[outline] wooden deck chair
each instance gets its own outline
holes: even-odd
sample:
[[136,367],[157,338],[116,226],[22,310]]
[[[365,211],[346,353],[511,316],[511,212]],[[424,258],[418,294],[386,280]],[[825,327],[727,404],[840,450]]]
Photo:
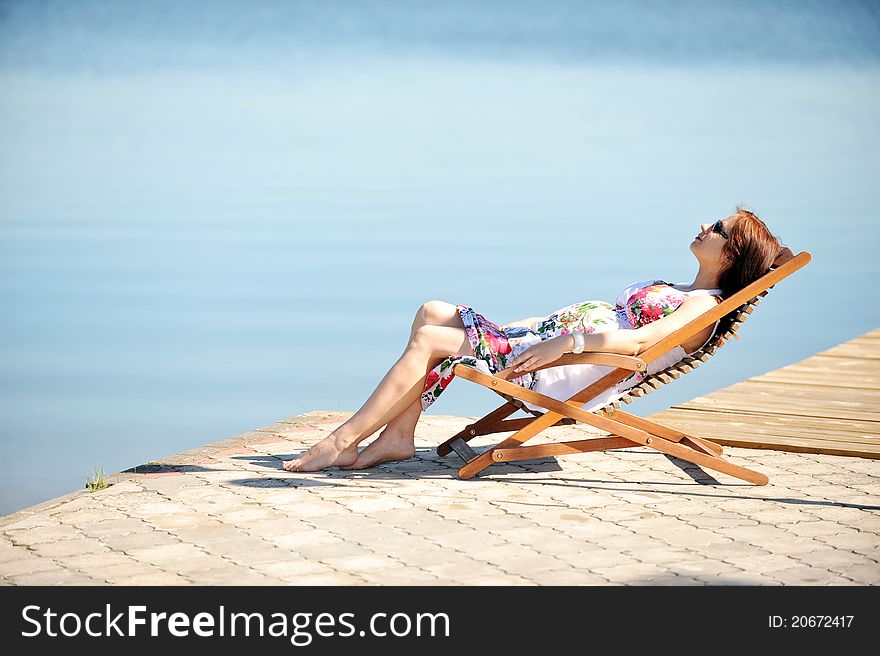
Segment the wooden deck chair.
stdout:
[[[758,485],[767,484],[767,476],[732,463],[722,457],[722,447],[705,439],[684,433],[620,410],[620,406],[646,394],[693,370],[712,356],[738,329],[774,285],[810,262],[811,256],[806,250],[796,256],[786,247],[766,274],[635,357],[609,353],[565,354],[552,363],[517,373],[570,364],[595,364],[616,367],[611,372],[564,401],[529,390],[508,381],[514,372],[509,368],[491,376],[464,364],[456,364],[454,370],[456,375],[486,387],[504,397],[507,402],[450,438],[438,447],[437,453],[443,456],[454,450],[465,462],[458,472],[461,479],[471,478],[494,463],[568,454],[624,448],[642,445],[706,468],[716,470]],[[647,365],[720,319],[720,323],[712,339],[703,348],[668,368],[648,376],[618,399],[588,413],[579,407],[635,373],[647,371]],[[583,422],[609,433],[607,437],[525,446],[525,442],[549,427]],[[466,443],[476,436],[510,431],[514,434],[479,454]],[[505,419],[519,409],[531,414],[535,418]],[[546,412],[536,412],[524,405],[523,401],[545,408]]]

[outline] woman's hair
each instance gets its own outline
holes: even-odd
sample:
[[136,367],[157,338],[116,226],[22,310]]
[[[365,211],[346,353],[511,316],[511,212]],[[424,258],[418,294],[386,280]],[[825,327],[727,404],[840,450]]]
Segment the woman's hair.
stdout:
[[782,249],[781,243],[770,231],[765,224],[756,214],[737,205],[733,216],[737,218],[732,227],[727,230],[729,237],[725,242],[723,253],[724,267],[720,277],[719,284],[724,297],[728,297],[755,281],[767,272]]

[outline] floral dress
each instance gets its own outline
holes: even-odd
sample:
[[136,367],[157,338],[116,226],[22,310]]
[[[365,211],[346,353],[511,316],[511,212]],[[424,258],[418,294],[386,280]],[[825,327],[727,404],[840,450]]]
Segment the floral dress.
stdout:
[[[441,395],[455,376],[453,370],[455,364],[463,364],[490,375],[508,368],[510,362],[533,344],[575,331],[588,333],[637,328],[668,315],[680,306],[688,296],[698,293],[720,293],[721,290],[699,290],[684,292],[661,280],[652,280],[633,284],[621,291],[615,304],[596,300],[584,301],[563,307],[538,322],[534,328],[521,327],[505,328],[491,321],[467,305],[456,305],[475,355],[449,356],[428,372],[420,399],[423,412]],[[567,398],[568,389],[583,389],[571,386],[598,379],[612,368],[595,365],[567,365],[532,372],[510,379],[513,384],[557,398]],[[609,394],[620,394],[643,379],[643,374],[637,373],[618,384]],[[679,347],[680,353],[674,352],[671,357],[681,358],[686,354]],[[668,366],[665,358],[657,362],[657,366]],[[530,407],[541,412],[546,409],[526,403]],[[603,398],[596,403],[603,404],[608,401]]]

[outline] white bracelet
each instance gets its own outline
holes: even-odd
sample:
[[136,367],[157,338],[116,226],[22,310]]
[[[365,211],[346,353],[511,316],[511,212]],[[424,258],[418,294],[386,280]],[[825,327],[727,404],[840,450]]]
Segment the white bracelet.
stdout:
[[571,353],[577,354],[582,353],[585,348],[585,338],[583,332],[571,332],[574,342],[574,347]]

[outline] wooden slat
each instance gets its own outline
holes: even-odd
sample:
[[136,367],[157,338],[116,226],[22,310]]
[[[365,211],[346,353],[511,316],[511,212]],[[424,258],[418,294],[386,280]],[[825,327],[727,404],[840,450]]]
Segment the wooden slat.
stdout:
[[880,410],[847,407],[840,404],[830,403],[824,404],[820,407],[811,408],[805,404],[799,407],[792,407],[785,399],[750,396],[739,394],[732,396],[727,395],[721,396],[724,392],[717,392],[709,397],[702,397],[689,402],[684,406],[690,408],[704,408],[708,410],[726,410],[750,412],[758,414],[780,414],[794,416],[811,416],[833,420],[838,418],[849,419],[863,419],[875,421],[880,421]]
[[820,378],[810,378],[796,372],[789,372],[778,370],[755,378],[756,381],[765,381],[796,386],[814,386],[819,388],[834,387],[849,389],[880,390],[880,375],[871,377],[859,378],[823,373]]
[[843,371],[851,372],[877,372],[877,367],[876,363],[867,359],[842,357],[839,356],[827,355],[827,352],[821,352],[807,359],[784,368],[796,368],[807,367],[826,368]]
[[727,388],[732,392],[754,395],[761,395],[766,394],[777,397],[784,395],[786,401],[790,402],[801,399],[808,401],[824,402],[825,400],[849,403],[855,406],[870,404],[875,404],[880,412],[880,391],[859,388],[843,389],[836,387],[825,389],[817,385],[793,385],[764,380],[750,379]]
[[807,422],[801,417],[787,417],[757,414],[713,413],[697,410],[685,410],[677,407],[654,415],[656,421],[663,422],[685,432],[701,435],[709,439],[729,433],[786,437],[801,439],[814,439],[822,441],[849,442],[860,444],[880,444],[880,422],[848,422],[841,424],[824,420]]
[[861,360],[869,359],[872,360],[880,360],[880,352],[872,348],[866,348],[864,345],[845,343],[824,351],[822,355],[831,356],[855,358]]

